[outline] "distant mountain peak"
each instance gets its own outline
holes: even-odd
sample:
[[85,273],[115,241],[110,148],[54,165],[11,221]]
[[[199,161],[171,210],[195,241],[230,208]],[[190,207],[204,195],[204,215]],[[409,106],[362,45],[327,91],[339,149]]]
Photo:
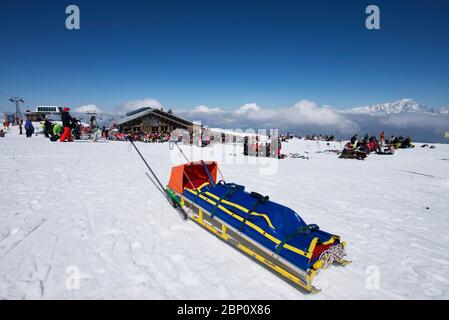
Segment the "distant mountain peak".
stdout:
[[412,99],[408,98],[404,98],[394,102],[379,104],[374,104],[366,106],[360,107],[356,107],[342,111],[346,113],[369,114],[382,113],[387,114],[408,113],[406,112],[421,113],[433,113],[433,111],[424,105],[417,102]]
[[449,107],[442,107],[438,109],[438,113],[442,114],[446,114],[449,115]]

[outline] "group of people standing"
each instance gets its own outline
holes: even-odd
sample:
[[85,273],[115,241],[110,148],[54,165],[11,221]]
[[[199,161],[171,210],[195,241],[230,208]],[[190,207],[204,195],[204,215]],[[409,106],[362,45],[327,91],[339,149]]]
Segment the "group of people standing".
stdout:
[[[96,141],[98,136],[97,131],[99,132],[97,125],[96,117],[92,116],[90,120],[90,126],[83,126],[80,120],[74,117],[69,114],[70,110],[71,109],[67,107],[63,109],[61,116],[62,127],[60,124],[50,122],[50,120],[46,119],[42,126],[43,126],[43,132],[46,137],[53,141],[70,142],[81,139],[82,135],[87,135],[92,134],[93,141]],[[109,134],[107,129],[104,126],[100,134],[103,136]]]
[[[94,114],[90,120],[90,125],[84,127],[79,119],[71,116],[69,107],[65,107],[62,109],[60,121],[53,121],[46,117],[40,124],[40,127],[44,136],[52,141],[69,142],[76,140],[83,139],[83,136],[93,140],[95,142],[98,138],[102,137],[106,139],[110,138],[110,130],[103,126],[103,128],[98,128],[96,117]],[[25,122],[21,119],[18,124],[19,128],[19,134],[22,135],[24,130],[27,138],[31,138],[35,131],[35,128],[33,124],[31,115],[27,114]],[[0,129],[0,137],[4,137],[9,130],[10,122],[6,119],[3,123],[3,128]]]
[[76,136],[76,129],[80,124],[79,120],[73,117],[69,114],[70,108],[64,107],[61,116],[62,127],[60,123],[52,123],[49,119],[45,119],[45,120],[42,124],[43,134],[52,141],[69,142],[73,141],[72,131],[73,129]]
[[[25,133],[27,138],[31,138],[33,134],[35,129],[32,123],[31,119],[27,114],[27,118],[25,122],[25,127],[23,124],[23,119],[20,119],[19,122],[19,134],[22,135],[23,133],[23,128],[25,128]],[[8,131],[10,123],[6,120],[4,123],[4,126]]]
[[243,152],[245,156],[268,157],[276,158],[280,159],[282,158],[281,151],[281,137],[269,137],[269,141],[265,142],[259,142],[259,136],[251,137],[245,135],[243,144],[244,152]]

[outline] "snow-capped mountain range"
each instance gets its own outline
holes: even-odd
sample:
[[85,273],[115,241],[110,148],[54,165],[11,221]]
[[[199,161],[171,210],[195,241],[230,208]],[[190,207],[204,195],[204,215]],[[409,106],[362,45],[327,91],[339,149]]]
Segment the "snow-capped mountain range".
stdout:
[[449,107],[442,107],[438,109],[430,108],[411,99],[402,99],[391,103],[375,104],[361,107],[357,107],[344,110],[340,111],[343,113],[364,114],[377,114],[381,113],[386,114],[412,113],[429,114],[449,114]]

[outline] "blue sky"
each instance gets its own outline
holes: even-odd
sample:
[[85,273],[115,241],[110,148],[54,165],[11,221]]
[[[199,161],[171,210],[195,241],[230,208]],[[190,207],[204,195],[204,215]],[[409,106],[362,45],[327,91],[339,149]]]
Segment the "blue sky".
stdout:
[[[2,0],[0,14],[0,109],[11,108],[6,95],[21,95],[29,105],[52,104],[76,106],[93,103],[105,111],[129,101],[149,98],[158,99],[165,107],[192,108],[198,105],[231,109],[253,102],[265,107],[286,107],[304,99],[341,108],[392,101],[407,97],[433,107],[449,106],[449,1],[294,1],[234,0],[220,1],[174,1],[170,0],[150,1],[22,1]],[[376,3],[381,9],[381,30],[369,31],[365,28],[365,7]],[[81,9],[81,30],[65,30],[65,7],[76,3]]]

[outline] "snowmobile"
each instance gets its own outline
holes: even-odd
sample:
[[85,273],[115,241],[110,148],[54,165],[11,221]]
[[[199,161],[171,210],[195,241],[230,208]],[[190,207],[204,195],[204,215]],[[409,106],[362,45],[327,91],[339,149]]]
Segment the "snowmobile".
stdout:
[[179,208],[183,208],[189,218],[205,229],[284,278],[289,282],[309,292],[319,292],[312,283],[315,276],[320,270],[329,268],[331,264],[346,265],[350,262],[345,259],[345,242],[341,242],[340,237],[322,230],[316,224],[308,224],[292,209],[272,201],[268,197],[255,192],[247,192],[245,186],[233,183],[228,183],[221,180],[217,181],[218,166],[216,162],[208,162],[200,161],[187,163],[172,168],[169,182],[165,190],[171,201]]

